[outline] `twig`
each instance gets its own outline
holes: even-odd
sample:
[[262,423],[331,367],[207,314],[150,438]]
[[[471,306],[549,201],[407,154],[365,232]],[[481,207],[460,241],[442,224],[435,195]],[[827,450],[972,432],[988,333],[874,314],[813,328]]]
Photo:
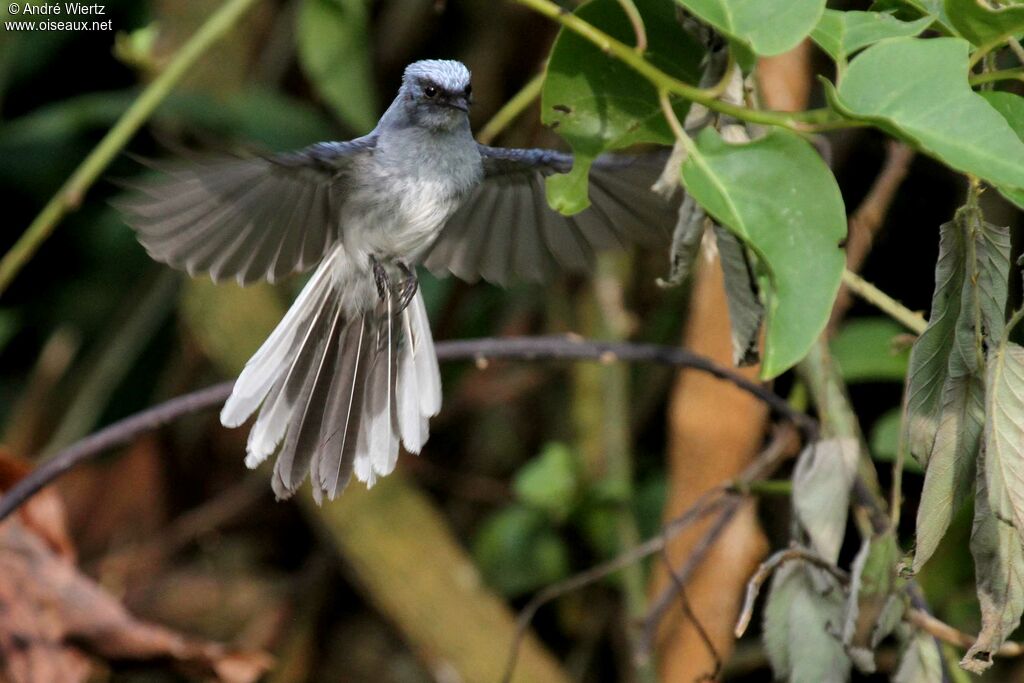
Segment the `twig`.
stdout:
[[680,570],[668,568],[673,580],[654,601],[644,620],[642,636],[640,640],[639,654],[644,657],[649,657],[655,641],[658,628],[663,618],[679,594],[679,590],[683,587],[731,522],[741,506],[742,498],[736,497],[725,506],[711,526],[694,546]]
[[[914,151],[904,143],[891,140],[887,143],[885,160],[868,193],[848,219],[848,237],[846,245],[846,268],[855,274],[860,271],[873,245],[874,237],[883,226],[885,217],[914,157]],[[847,312],[853,301],[849,288],[843,286],[839,292],[830,318],[829,329],[834,330]]]
[[169,423],[185,415],[205,410],[227,400],[234,382],[224,382],[204,389],[177,397],[112,424],[56,453],[53,457],[40,465],[0,497],[0,520],[4,519],[29,498],[77,464],[115,447],[126,445],[139,435]]
[[[908,621],[936,638],[942,641],[964,649],[970,648],[975,642],[976,638],[945,623],[923,610],[913,607],[906,613]],[[994,652],[995,656],[1004,657],[1016,657],[1024,655],[1024,644],[1013,641],[1006,641]]]
[[[783,399],[769,390],[701,356],[673,347],[625,342],[604,342],[562,337],[489,338],[436,343],[437,358],[442,361],[498,359],[539,360],[543,359],[612,362],[647,362],[678,367],[689,367],[730,382],[761,400],[800,429],[810,439],[815,432],[815,423],[810,417],[796,411]],[[0,520],[4,519],[27,499],[75,465],[112,448],[128,443],[138,435],[166,424],[184,415],[210,408],[224,401],[229,396],[233,382],[226,382],[175,398],[112,424],[58,452],[0,497]]]
[[[740,499],[736,499],[732,508],[724,511],[704,536],[694,547],[682,569],[672,574],[682,580],[665,588],[652,605],[644,622],[641,653],[646,655],[652,650],[657,630],[664,615],[676,596],[676,586],[684,584],[702,560],[704,555],[714,544],[725,530],[739,508]],[[769,442],[761,452],[726,489],[745,496],[751,491],[751,484],[772,474],[781,464],[791,450],[795,435],[791,427],[780,427],[775,432]]]
[[510,648],[509,659],[501,683],[509,683],[514,673],[519,647],[534,616],[541,607],[557,598],[596,582],[652,554],[661,551],[665,543],[684,529],[722,507],[727,507],[734,495],[720,488],[708,491],[682,514],[664,525],[662,533],[606,562],[545,588],[534,596],[520,612],[517,622],[516,633]]
[[699,637],[711,656],[713,663],[712,672],[699,676],[698,681],[714,681],[718,679],[723,667],[721,656],[699,618],[693,610],[685,589],[685,582],[688,577],[684,576],[677,572],[672,565],[666,544],[662,549],[661,555],[668,574],[676,589],[684,615],[693,625]]
[[924,332],[927,322],[921,314],[912,311],[869,282],[847,268],[843,273],[842,281],[849,289],[869,303],[875,306],[892,318],[918,335]]
[[532,104],[541,93],[544,81],[544,72],[536,75],[518,92],[501,107],[484,126],[477,135],[478,141],[483,144],[489,144],[528,107]]
[[146,120],[208,48],[232,28],[256,0],[227,0],[196,32],[180,49],[166,67],[145,89],[47,204],[0,262],[0,294],[4,291],[13,279],[66,214],[79,206],[85,194],[99,176]]
[[849,575],[838,567],[805,548],[794,546],[777,552],[759,566],[755,573],[748,582],[743,606],[734,631],[734,636],[738,639],[742,637],[749,625],[756,600],[765,581],[784,563],[795,560],[802,560],[827,571],[835,577],[840,583],[846,585],[849,581]]

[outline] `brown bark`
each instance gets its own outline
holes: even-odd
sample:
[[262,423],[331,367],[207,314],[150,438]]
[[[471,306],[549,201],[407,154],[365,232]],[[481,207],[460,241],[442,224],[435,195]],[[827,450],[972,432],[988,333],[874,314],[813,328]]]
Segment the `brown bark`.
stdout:
[[[765,406],[753,397],[704,374],[682,370],[673,391],[669,411],[669,497],[664,516],[666,520],[679,515],[709,489],[736,476],[756,454],[763,435],[767,413]],[[725,661],[733,646],[732,631],[740,606],[743,586],[769,548],[757,522],[753,505],[746,504],[738,512],[685,587],[692,612],[707,633],[716,650],[713,654],[702,640],[693,621],[685,617],[682,605],[666,615],[659,632],[658,649],[661,681],[681,682],[696,680],[715,671],[717,661]],[[684,346],[727,365],[731,363],[730,327],[720,264],[716,262],[701,264],[696,276],[691,313],[684,336]],[[709,519],[680,535],[668,548],[667,557],[674,567],[682,566],[714,520]],[[664,565],[659,565],[652,582],[652,595],[659,595],[671,582]],[[744,373],[756,378],[757,368],[747,368]]]

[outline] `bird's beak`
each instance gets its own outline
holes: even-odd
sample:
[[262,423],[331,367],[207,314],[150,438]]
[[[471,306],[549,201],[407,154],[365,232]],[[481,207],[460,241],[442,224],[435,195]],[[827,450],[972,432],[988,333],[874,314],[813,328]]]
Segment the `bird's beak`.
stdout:
[[468,113],[471,103],[467,97],[463,96],[455,96],[445,102],[449,107],[463,111]]

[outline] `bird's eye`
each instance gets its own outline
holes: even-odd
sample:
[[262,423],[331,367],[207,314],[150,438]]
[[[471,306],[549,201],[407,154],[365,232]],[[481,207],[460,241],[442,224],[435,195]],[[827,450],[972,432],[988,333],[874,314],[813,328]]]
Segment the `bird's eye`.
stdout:
[[465,96],[470,96],[472,92],[472,86],[468,84],[465,88],[464,93]]
[[424,88],[424,94],[429,98],[434,98],[438,93],[438,89],[433,86],[428,86]]

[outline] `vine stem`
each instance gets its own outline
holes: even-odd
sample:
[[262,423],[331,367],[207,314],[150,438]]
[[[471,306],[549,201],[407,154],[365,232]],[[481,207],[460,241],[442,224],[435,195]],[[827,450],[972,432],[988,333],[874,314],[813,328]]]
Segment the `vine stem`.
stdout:
[[196,32],[178,51],[164,69],[143,91],[45,206],[0,262],[0,293],[1,295],[43,242],[50,236],[62,218],[80,205],[87,191],[153,112],[208,48],[228,32],[257,0],[227,0]]
[[1011,68],[986,72],[978,74],[972,74],[969,78],[969,82],[971,86],[980,85],[1005,80],[1015,80],[1024,81],[1024,67]]
[[605,53],[611,55],[639,73],[660,91],[667,91],[703,105],[710,109],[748,122],[781,127],[800,132],[813,132],[865,125],[861,122],[839,118],[830,109],[820,109],[801,112],[785,112],[751,109],[719,100],[714,92],[699,88],[676,79],[649,62],[632,48],[564,9],[550,0],[514,0],[519,3],[553,20],[592,43]]
[[648,43],[644,21],[634,1],[635,0],[617,0],[632,25],[635,34],[636,44],[634,49],[637,54],[642,55],[647,51]]
[[927,326],[927,322],[921,314],[911,310],[857,274],[845,268],[842,277],[843,283],[852,291],[869,303],[875,306],[892,318],[919,336]]

